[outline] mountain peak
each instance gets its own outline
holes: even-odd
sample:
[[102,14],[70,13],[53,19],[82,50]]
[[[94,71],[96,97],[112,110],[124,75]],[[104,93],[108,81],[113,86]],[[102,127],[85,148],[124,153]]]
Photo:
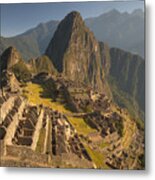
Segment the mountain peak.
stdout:
[[112,10],[107,13],[107,14],[114,15],[120,15],[121,14],[120,11],[119,11],[116,9],[112,9]]
[[1,56],[0,65],[1,70],[8,69],[10,68],[21,60],[22,58],[20,54],[16,49],[15,47],[11,46],[9,47],[5,50]]
[[120,11],[119,11],[116,9],[111,9],[111,10],[104,13],[99,16],[100,18],[104,18],[107,17],[105,18],[109,17],[107,18],[111,17],[112,17],[112,18],[116,16],[117,17],[121,15]]
[[77,11],[73,11],[69,13],[69,15],[68,13],[66,17],[73,17],[71,18],[80,17],[81,19],[81,16],[79,12]]
[[102,87],[102,83],[103,73],[100,72],[101,63],[99,45],[93,34],[86,26],[79,12],[74,11],[70,13],[69,13],[60,23],[45,53],[52,61],[56,69],[70,80],[74,81],[78,83],[87,83],[88,85],[92,85],[92,87],[97,88]]
[[84,22],[79,12],[75,11],[73,11],[71,12],[65,16],[65,17],[60,24],[61,25],[65,26],[64,25],[66,24],[71,26],[69,27],[72,29],[75,27],[79,27],[85,24],[84,23]]
[[5,54],[12,57],[13,58],[15,58],[15,60],[20,59],[21,59],[21,56],[19,52],[15,47],[11,46],[7,48],[2,55],[6,55]]
[[63,62],[62,64],[64,54],[68,47],[73,33],[75,33],[77,37],[78,35],[80,30],[86,28],[83,20],[79,12],[75,11],[73,11],[71,12],[65,16],[65,17],[59,24],[57,30],[56,30],[52,39],[51,42],[50,42],[45,54],[50,57],[53,62],[54,65],[60,73],[61,72],[63,71]]
[[14,53],[18,53],[17,49],[15,47],[11,46],[9,47],[5,50],[8,54]]

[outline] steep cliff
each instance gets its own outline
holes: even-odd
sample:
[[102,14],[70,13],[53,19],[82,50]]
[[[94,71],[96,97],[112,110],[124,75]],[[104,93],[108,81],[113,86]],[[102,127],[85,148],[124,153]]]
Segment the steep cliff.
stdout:
[[114,97],[116,101],[120,106],[125,107],[130,110],[131,110],[132,114],[136,115],[135,112],[140,115],[141,118],[144,119],[145,103],[145,62],[140,56],[129,53],[120,49],[115,48],[111,48],[110,51],[110,62],[111,64],[109,74],[108,76],[110,81],[109,81],[112,86],[111,87],[112,92],[113,90]]
[[78,12],[72,12],[66,16],[61,22],[58,27],[45,53],[52,61],[57,70],[65,75],[67,78],[76,82],[82,82],[92,86],[94,88],[100,90],[100,91],[104,89],[104,72],[101,67],[101,60],[99,43],[98,43],[93,34],[85,25],[84,20],[83,22],[82,18]]

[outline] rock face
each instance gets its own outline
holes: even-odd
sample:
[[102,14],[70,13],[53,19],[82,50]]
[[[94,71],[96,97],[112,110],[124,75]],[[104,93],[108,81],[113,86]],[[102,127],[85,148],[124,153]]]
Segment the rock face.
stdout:
[[1,71],[9,69],[19,62],[22,59],[21,56],[17,50],[13,47],[9,47],[9,48],[5,50],[1,56],[0,63],[0,67]]
[[102,70],[101,69],[101,63],[100,50],[99,45],[94,36],[92,32],[86,27],[84,22],[82,18],[78,12],[72,12],[66,16],[61,22],[58,27],[45,53],[48,56],[52,59],[54,65],[59,72],[64,74],[67,78],[76,82],[82,82],[92,86],[93,88],[97,88],[98,90],[102,90],[103,88],[104,74]]
[[102,70],[104,68],[105,75],[107,76],[109,73],[111,65],[110,58],[110,49],[108,45],[108,44],[101,42],[99,42],[100,48],[101,60]]

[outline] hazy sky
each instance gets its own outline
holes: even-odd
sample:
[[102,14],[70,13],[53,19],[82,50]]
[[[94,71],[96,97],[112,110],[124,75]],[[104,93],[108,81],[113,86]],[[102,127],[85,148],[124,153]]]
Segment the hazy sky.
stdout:
[[69,12],[75,10],[80,12],[83,18],[92,17],[97,16],[114,8],[122,12],[126,11],[130,12],[138,8],[144,9],[144,2],[139,0],[135,1],[130,1],[122,2],[124,1],[109,2],[103,1],[105,2],[82,2],[64,3],[66,2],[58,3],[43,3],[21,4],[1,4],[1,35],[7,37],[16,35],[22,33],[27,30],[37,25],[41,22],[45,22],[51,20],[60,20]]

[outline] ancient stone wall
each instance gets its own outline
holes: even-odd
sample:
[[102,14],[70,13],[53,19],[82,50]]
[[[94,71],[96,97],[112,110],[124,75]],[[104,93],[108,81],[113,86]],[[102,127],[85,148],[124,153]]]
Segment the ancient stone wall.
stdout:
[[55,163],[53,164],[57,166],[58,165],[59,167],[59,164],[62,168],[63,166],[67,167],[66,166],[74,168],[76,167],[77,168],[93,168],[94,164],[93,166],[93,162],[87,160],[83,158],[84,159],[79,158],[76,154],[72,153],[62,153],[60,157],[59,155],[57,156],[53,156],[52,158],[52,162]]
[[13,120],[7,130],[7,132],[5,136],[4,142],[6,143],[4,144],[11,145],[12,143],[12,137],[13,139],[18,123],[21,116],[22,118],[22,113],[25,106],[25,102],[23,100],[22,103],[18,110],[18,113],[15,114],[13,118]]
[[32,150],[28,147],[22,147],[20,146],[16,147],[18,146],[7,145],[6,148],[6,152],[7,156],[12,156],[18,158],[22,161],[22,160],[26,161],[25,160],[36,163],[41,163],[43,164],[46,163],[44,164],[48,163],[48,155],[44,154],[41,154],[36,152]]

